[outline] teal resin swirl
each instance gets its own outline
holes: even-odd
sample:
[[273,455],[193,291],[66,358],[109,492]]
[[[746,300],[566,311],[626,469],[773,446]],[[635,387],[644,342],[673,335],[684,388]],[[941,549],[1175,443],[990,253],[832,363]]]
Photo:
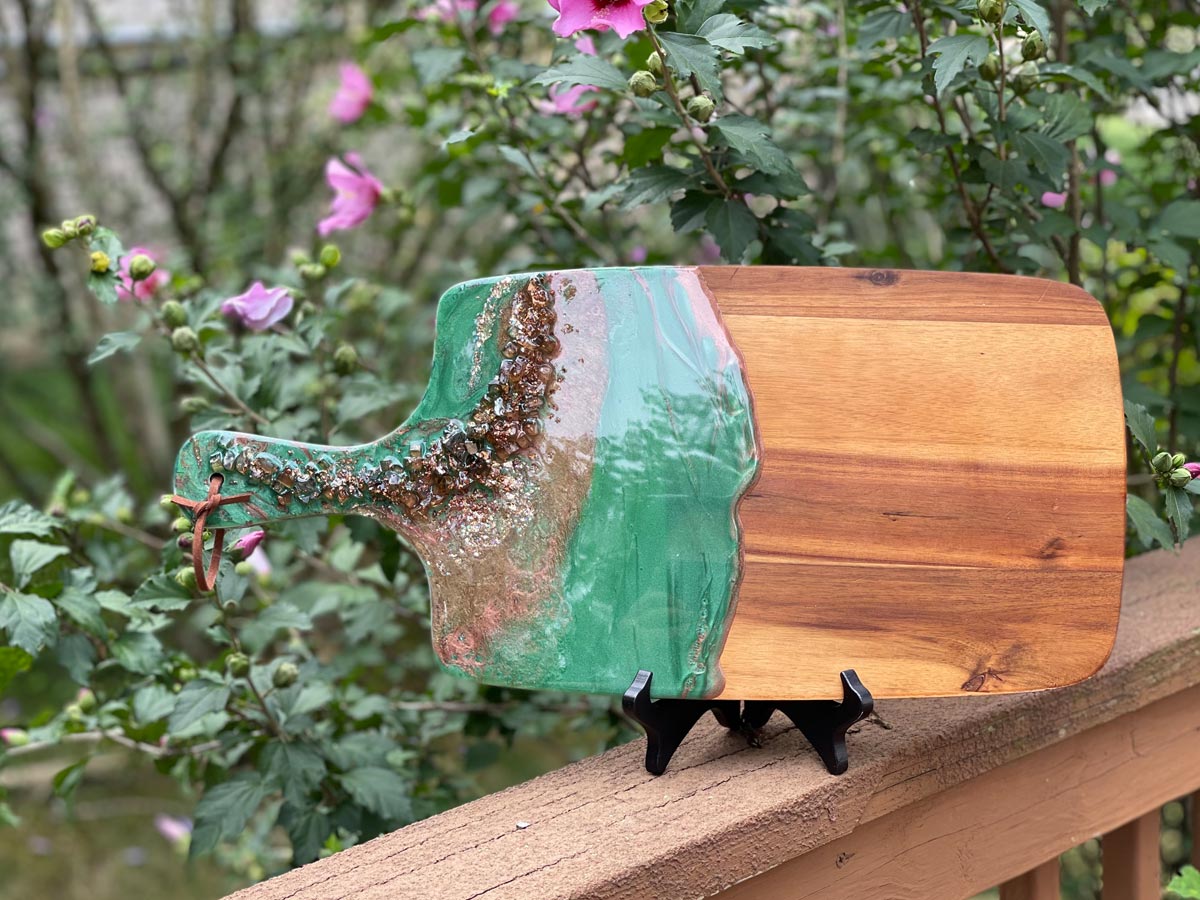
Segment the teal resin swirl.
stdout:
[[[742,566],[737,505],[757,474],[759,459],[751,401],[742,365],[695,270],[653,267],[569,271],[476,280],[451,288],[439,303],[433,370],[428,391],[406,424],[380,441],[353,447],[320,447],[227,432],[202,432],[183,447],[177,465],[176,492],[201,497],[215,458],[225,478],[223,493],[252,492],[250,505],[221,507],[210,520],[213,527],[236,527],[300,516],[355,512],[375,517],[406,537],[424,560],[430,581],[433,641],[440,660],[451,671],[498,685],[616,694],[623,692],[640,668],[653,671],[656,697],[712,696],[723,687],[718,661],[733,615]],[[553,353],[554,375],[545,391],[513,398],[525,418],[494,419],[492,397],[503,407],[521,359],[536,352]],[[517,331],[535,281],[550,299],[553,340]],[[415,486],[409,463],[433,486],[428,498]],[[533,436],[511,444],[514,420]],[[304,494],[295,491],[296,473],[306,477]]]

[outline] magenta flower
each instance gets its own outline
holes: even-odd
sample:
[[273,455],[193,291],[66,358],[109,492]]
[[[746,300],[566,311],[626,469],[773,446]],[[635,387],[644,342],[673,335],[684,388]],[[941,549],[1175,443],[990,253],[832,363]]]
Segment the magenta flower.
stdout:
[[519,11],[519,4],[514,0],[499,0],[487,14],[487,25],[490,32],[494,35],[500,35],[507,24],[517,18]]
[[1099,177],[1100,184],[1104,187],[1110,187],[1116,183],[1118,179],[1118,174],[1115,167],[1119,165],[1121,161],[1121,156],[1118,151],[1109,149],[1105,154],[1104,158],[1106,165],[1104,165],[1100,172]]
[[636,245],[629,251],[629,258],[630,262],[636,265],[641,265],[646,261],[648,254],[647,248],[642,245]]
[[143,255],[153,258],[154,254],[143,247],[133,247],[121,258],[116,291],[119,299],[125,301],[134,299],[144,301],[152,299],[156,292],[169,281],[169,273],[157,267],[148,278],[134,282],[129,271],[130,262],[134,256]]
[[547,0],[558,13],[552,29],[560,36],[567,37],[584,29],[605,30],[611,27],[622,40],[635,32],[646,28],[642,9],[653,0]]
[[574,45],[578,51],[586,55],[597,56],[597,49],[593,38],[589,35],[581,35],[581,36],[574,41]]
[[254,331],[264,331],[287,316],[293,306],[293,299],[287,288],[282,287],[266,288],[261,281],[256,281],[245,293],[225,300],[221,306],[222,314],[239,322]]
[[162,813],[155,815],[154,822],[156,830],[168,841],[173,845],[177,845],[189,840],[192,833],[193,827],[191,820],[184,818],[177,818]]
[[26,732],[18,728],[0,728],[0,745],[19,745],[26,741]]
[[1183,464],[1183,468],[1189,472],[1193,478],[1200,478],[1200,463],[1192,462]]
[[352,229],[363,223],[371,214],[383,191],[383,185],[366,169],[358,153],[347,153],[344,159],[356,168],[351,168],[336,157],[327,162],[325,172],[327,183],[335,192],[329,215],[318,223],[317,230],[322,237],[334,231]]
[[329,106],[329,114],[342,123],[349,124],[359,119],[370,104],[373,94],[373,86],[367,73],[357,64],[350,62],[340,63],[340,84]]
[[1065,193],[1047,191],[1042,194],[1041,201],[1042,205],[1050,208],[1061,209],[1065,207],[1067,198]]
[[435,2],[418,11],[416,15],[418,19],[427,21],[436,19],[446,23],[453,23],[458,21],[463,14],[475,12],[477,5],[477,0],[435,0]]
[[563,89],[557,84],[550,87],[548,92],[549,100],[539,101],[537,105],[540,112],[547,114],[565,115],[574,118],[578,118],[597,107],[598,100],[582,100],[583,95],[592,92],[597,92],[599,88],[589,85],[577,85]]
[[265,531],[261,529],[257,529],[246,534],[241,537],[234,543],[233,548],[236,550],[241,551],[244,556],[248,556],[256,550],[265,537]]
[[263,576],[269,575],[272,571],[272,567],[268,557],[263,549],[260,547],[254,550],[245,560],[258,575]]

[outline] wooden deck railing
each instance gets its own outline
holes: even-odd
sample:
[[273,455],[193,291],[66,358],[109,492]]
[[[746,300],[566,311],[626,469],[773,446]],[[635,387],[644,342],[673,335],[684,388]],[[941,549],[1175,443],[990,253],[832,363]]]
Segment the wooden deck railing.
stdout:
[[1031,695],[880,702],[874,715],[850,735],[850,772],[834,778],[778,715],[767,728],[765,746],[754,750],[710,721],[692,733],[663,777],[650,777],[641,766],[644,747],[639,740],[351,849],[236,894],[239,900],[590,898],[808,898],[960,900],[999,884],[1004,900],[1047,900],[1058,896],[1057,855],[1097,835],[1103,835],[1104,900],[1148,900],[1159,897],[1158,807],[1200,788],[1200,546],[1198,539],[1179,555],[1157,552],[1132,560],[1127,569],[1120,631],[1111,660],[1097,676],[1071,688]]

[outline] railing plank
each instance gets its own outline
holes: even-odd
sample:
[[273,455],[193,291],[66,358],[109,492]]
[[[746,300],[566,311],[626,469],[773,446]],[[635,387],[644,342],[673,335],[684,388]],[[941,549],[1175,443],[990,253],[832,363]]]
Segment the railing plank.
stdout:
[[1000,890],[1000,900],[1060,900],[1060,874],[1058,857],[1055,858],[1001,885]]
[[729,897],[904,898],[958,900],[1040,865],[1048,858],[1200,786],[1200,603],[1200,544],[1197,539],[1177,554],[1162,552],[1138,557],[1127,566],[1122,617],[1114,654],[1100,674],[1076,686],[1032,695],[882,702],[850,738],[850,771],[832,778],[800,738],[778,718],[765,730],[765,745],[757,750],[713,723],[697,729],[681,748],[666,775],[654,779],[640,767],[645,745],[637,741],[356,847],[243,891],[238,900],[377,900],[411,896],[429,900],[676,898],[711,896],[736,885]]
[[[1161,893],[1159,836],[1160,832],[1160,813],[1158,807],[1105,835],[1102,840],[1103,885],[1102,894],[1103,900],[1159,900]],[[1195,785],[1186,785],[1190,789]]]

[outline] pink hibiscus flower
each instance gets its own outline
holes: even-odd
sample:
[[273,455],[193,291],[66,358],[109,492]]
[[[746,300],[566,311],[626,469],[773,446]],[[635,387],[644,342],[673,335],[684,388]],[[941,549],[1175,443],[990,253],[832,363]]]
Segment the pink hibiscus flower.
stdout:
[[585,34],[575,40],[574,45],[578,51],[586,55],[597,56],[597,49],[594,40],[590,35]]
[[329,114],[342,123],[349,124],[359,119],[370,104],[373,94],[373,86],[367,73],[357,64],[350,62],[340,63],[340,85],[329,106]]
[[147,278],[136,282],[132,278],[129,270],[130,262],[134,256],[143,255],[153,258],[153,254],[144,247],[133,247],[121,258],[116,291],[119,299],[123,301],[135,299],[142,301],[150,300],[161,287],[169,282],[170,277],[168,272],[158,268]]
[[494,35],[498,35],[502,33],[506,25],[517,18],[520,8],[516,0],[499,0],[487,14],[487,25],[490,32]]
[[567,37],[584,29],[603,30],[611,28],[623,39],[635,32],[646,28],[642,9],[653,0],[547,0],[558,13],[552,29],[560,36]]
[[578,85],[563,89],[557,84],[550,87],[548,92],[549,100],[539,101],[537,105],[540,113],[554,115],[565,115],[572,118],[578,118],[594,109],[598,105],[598,100],[582,100],[583,96],[590,92],[597,92],[598,88],[588,85]]
[[1183,468],[1191,474],[1193,478],[1200,478],[1200,463],[1191,462],[1183,464]]
[[416,17],[424,21],[437,20],[447,23],[457,22],[465,13],[472,13],[476,10],[478,5],[477,0],[438,0],[418,11]]
[[317,224],[318,234],[325,236],[334,231],[352,229],[363,223],[371,214],[383,191],[383,185],[365,167],[358,153],[347,153],[344,159],[356,168],[351,168],[337,158],[331,158],[327,163],[325,171],[327,183],[335,192],[329,215]]
[[265,538],[265,531],[261,529],[257,529],[246,534],[239,538],[233,545],[233,549],[241,552],[243,558],[254,552]]
[[266,288],[261,281],[256,281],[245,293],[225,300],[221,306],[222,314],[255,331],[264,331],[284,318],[292,310],[294,300],[286,287]]
[[1041,201],[1042,205],[1051,208],[1060,209],[1065,208],[1067,197],[1065,193],[1047,191],[1042,194]]

